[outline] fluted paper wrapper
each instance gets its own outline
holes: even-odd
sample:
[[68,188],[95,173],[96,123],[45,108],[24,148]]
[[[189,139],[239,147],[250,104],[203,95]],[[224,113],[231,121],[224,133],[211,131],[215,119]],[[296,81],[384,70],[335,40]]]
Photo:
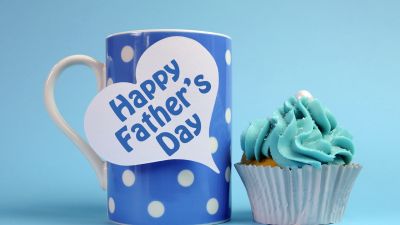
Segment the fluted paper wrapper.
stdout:
[[344,166],[336,165],[323,165],[320,169],[309,166],[292,169],[284,169],[277,167],[246,165],[238,163],[235,166],[246,188],[250,201],[253,213],[254,220],[259,223],[266,224],[295,224],[299,225],[312,224],[327,224],[340,222],[346,206],[353,184],[361,169],[361,165],[353,164]]

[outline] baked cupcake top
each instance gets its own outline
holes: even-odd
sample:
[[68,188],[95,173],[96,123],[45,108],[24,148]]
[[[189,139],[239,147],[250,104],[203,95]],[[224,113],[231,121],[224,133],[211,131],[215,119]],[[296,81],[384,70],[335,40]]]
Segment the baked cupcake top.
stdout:
[[307,91],[300,91],[297,97],[292,97],[285,101],[282,107],[275,111],[271,118],[262,119],[251,122],[247,129],[242,132],[241,139],[241,147],[244,152],[246,160],[252,160],[261,161],[271,157],[280,167],[301,167],[305,165],[309,165],[318,168],[323,164],[337,164],[342,165],[350,163],[353,157],[354,151],[354,147],[351,134],[344,129],[337,126],[337,121],[330,111],[321,104],[318,99],[314,99]]

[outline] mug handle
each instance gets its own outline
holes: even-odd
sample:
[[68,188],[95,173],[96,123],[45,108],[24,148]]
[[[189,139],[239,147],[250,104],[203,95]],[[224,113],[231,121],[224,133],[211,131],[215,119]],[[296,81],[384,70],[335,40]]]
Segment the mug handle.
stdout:
[[104,88],[106,83],[105,70],[105,65],[91,57],[84,55],[72,55],[60,60],[51,70],[45,83],[44,94],[44,100],[46,108],[55,123],[76,146],[89,162],[94,170],[100,183],[101,188],[105,190],[107,181],[106,170],[107,169],[106,164],[94,151],[86,141],[68,124],[60,113],[55,102],[54,93],[55,82],[61,73],[68,67],[74,65],[85,65],[92,69],[96,76],[98,91]]

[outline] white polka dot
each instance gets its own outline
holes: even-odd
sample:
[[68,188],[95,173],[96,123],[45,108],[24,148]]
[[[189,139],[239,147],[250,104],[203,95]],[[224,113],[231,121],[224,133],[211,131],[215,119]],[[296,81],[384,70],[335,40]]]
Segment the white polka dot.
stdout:
[[210,140],[211,152],[214,153],[218,150],[218,140],[214,137],[210,137]]
[[228,166],[225,171],[225,178],[226,182],[229,182],[230,181],[231,171],[230,167]]
[[207,208],[207,212],[211,215],[213,215],[217,213],[219,206],[219,204],[217,200],[218,199],[212,198],[208,200],[206,208]]
[[110,213],[114,213],[115,211],[115,203],[113,198],[111,196],[108,201],[108,205],[109,211]]
[[231,51],[228,49],[227,51],[226,49],[225,58],[227,65],[230,65],[231,63]]
[[163,203],[159,201],[152,201],[148,206],[148,212],[151,217],[157,218],[161,217],[164,213],[165,210],[164,207]]
[[228,124],[232,123],[231,122],[231,117],[232,117],[231,113],[231,109],[229,108],[227,108],[225,114],[225,119]]
[[128,169],[124,171],[122,175],[122,180],[124,185],[128,187],[132,186],[134,184],[135,180],[135,174],[130,170]]
[[107,83],[106,87],[107,86],[108,86],[112,84],[113,84],[113,82],[112,78],[108,78]]
[[194,175],[192,171],[188,170],[182,170],[178,175],[177,179],[179,184],[184,187],[188,187],[192,185],[194,180]]
[[128,46],[124,46],[121,51],[121,57],[122,61],[126,63],[131,61],[132,60],[134,56],[134,52],[132,48],[133,47],[126,45]]

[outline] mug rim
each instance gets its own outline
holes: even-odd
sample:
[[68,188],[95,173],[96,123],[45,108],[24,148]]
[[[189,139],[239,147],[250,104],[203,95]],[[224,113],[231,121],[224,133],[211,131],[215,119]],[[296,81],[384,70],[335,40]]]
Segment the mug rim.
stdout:
[[107,39],[116,36],[126,34],[130,34],[149,33],[167,32],[171,32],[190,33],[205,34],[218,36],[223,37],[224,37],[231,40],[231,37],[227,35],[221,33],[205,31],[198,30],[182,29],[142,29],[140,30],[133,30],[120,32],[114,33],[111,34],[106,37]]

